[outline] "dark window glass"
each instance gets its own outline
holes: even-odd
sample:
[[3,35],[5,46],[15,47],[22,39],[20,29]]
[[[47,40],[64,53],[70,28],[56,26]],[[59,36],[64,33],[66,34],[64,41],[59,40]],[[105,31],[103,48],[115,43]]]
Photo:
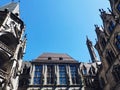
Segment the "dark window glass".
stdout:
[[100,85],[102,89],[105,85],[105,82],[103,77],[101,77],[100,80]]
[[112,72],[114,77],[116,81],[116,82],[120,81],[120,65],[116,65],[114,66],[113,67],[113,71]]
[[42,65],[35,65],[34,80],[34,84],[41,84],[42,80],[41,81],[42,73]]
[[37,77],[34,77],[34,84],[42,84],[40,83],[41,79]]
[[118,34],[116,38],[117,42],[116,40],[116,45],[119,50],[120,50],[120,34]]
[[47,84],[54,84],[54,66],[52,65],[47,65]]
[[119,36],[120,33],[119,33],[116,38],[117,38],[117,39],[120,43],[120,34]]
[[102,38],[101,45],[102,43],[102,47],[103,49],[106,45],[106,42],[105,38]]
[[53,58],[49,57],[48,56],[48,60],[51,60]]
[[72,81],[73,84],[78,84],[77,79],[77,69],[75,65],[70,65],[70,68]]
[[115,24],[112,20],[109,24],[109,31],[112,32],[115,26]]
[[115,56],[113,52],[111,51],[113,50],[110,50],[106,52],[106,58],[108,62],[109,66],[110,65],[114,62]]
[[59,65],[59,78],[60,82],[59,80],[60,84],[60,85],[67,84],[66,72],[66,68],[65,65]]
[[82,70],[83,74],[83,75],[87,75],[87,69],[85,68]]
[[62,56],[61,58],[60,56],[59,60],[63,60]]
[[1,26],[7,15],[8,14],[4,12],[0,12],[0,26]]
[[120,2],[117,7],[117,8],[120,13]]
[[93,67],[91,67],[89,71],[90,75],[95,75],[95,68]]

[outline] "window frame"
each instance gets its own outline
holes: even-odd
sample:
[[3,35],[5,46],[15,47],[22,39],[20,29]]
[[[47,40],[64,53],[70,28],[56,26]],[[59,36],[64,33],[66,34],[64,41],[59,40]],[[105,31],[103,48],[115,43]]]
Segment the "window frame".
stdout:
[[77,77],[78,77],[78,73],[76,65],[70,65],[70,70],[71,74],[72,84],[79,84]]
[[[60,85],[66,85],[67,84],[67,72],[66,72],[66,65],[59,65],[59,83]],[[61,76],[61,75],[63,75]],[[62,73],[62,74],[61,74]]]
[[[34,85],[36,85],[42,84],[42,75],[43,65],[35,65],[34,78],[34,83],[33,81]],[[39,74],[38,75],[38,73],[39,73]]]
[[110,33],[112,33],[115,27],[115,25],[114,21],[111,20],[109,23],[108,29]]
[[54,69],[55,71],[54,65],[50,65],[52,64],[48,65],[47,66],[47,84],[49,85],[54,84],[55,80],[54,79],[55,74],[54,73]]

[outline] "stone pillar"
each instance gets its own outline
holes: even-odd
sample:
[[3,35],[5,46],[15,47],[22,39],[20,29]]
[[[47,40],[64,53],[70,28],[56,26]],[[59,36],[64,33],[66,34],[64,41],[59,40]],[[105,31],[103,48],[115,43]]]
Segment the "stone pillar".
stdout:
[[44,76],[44,85],[47,85],[47,65],[45,63],[44,67],[45,69]]

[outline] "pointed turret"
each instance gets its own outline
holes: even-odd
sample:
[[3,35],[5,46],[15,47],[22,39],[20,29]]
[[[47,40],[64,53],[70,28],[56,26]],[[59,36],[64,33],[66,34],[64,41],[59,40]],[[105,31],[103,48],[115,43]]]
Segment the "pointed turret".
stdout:
[[88,38],[88,36],[86,42],[86,43],[89,51],[92,62],[97,62],[97,60],[98,62],[97,57],[94,50],[92,43]]
[[13,13],[19,15],[19,3],[15,2],[12,2],[10,3],[0,7],[0,11],[3,11],[8,10],[8,11]]
[[119,18],[120,14],[119,15],[120,11],[120,5],[119,0],[109,0],[112,13],[115,17],[115,18]]
[[94,25],[95,27],[95,31],[98,39],[99,38],[100,38],[101,33],[102,33],[104,32],[100,29],[101,28],[97,26],[99,25]]

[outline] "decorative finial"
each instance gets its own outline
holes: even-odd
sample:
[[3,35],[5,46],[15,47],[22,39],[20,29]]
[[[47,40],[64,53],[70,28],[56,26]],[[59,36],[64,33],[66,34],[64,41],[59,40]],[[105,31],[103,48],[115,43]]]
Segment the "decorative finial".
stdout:
[[86,38],[88,41],[88,36],[86,34]]
[[110,13],[112,13],[112,11],[108,8],[107,8]]
[[25,39],[27,36],[27,34],[25,34],[24,37]]
[[98,25],[96,24],[94,24],[95,28],[98,28]]

